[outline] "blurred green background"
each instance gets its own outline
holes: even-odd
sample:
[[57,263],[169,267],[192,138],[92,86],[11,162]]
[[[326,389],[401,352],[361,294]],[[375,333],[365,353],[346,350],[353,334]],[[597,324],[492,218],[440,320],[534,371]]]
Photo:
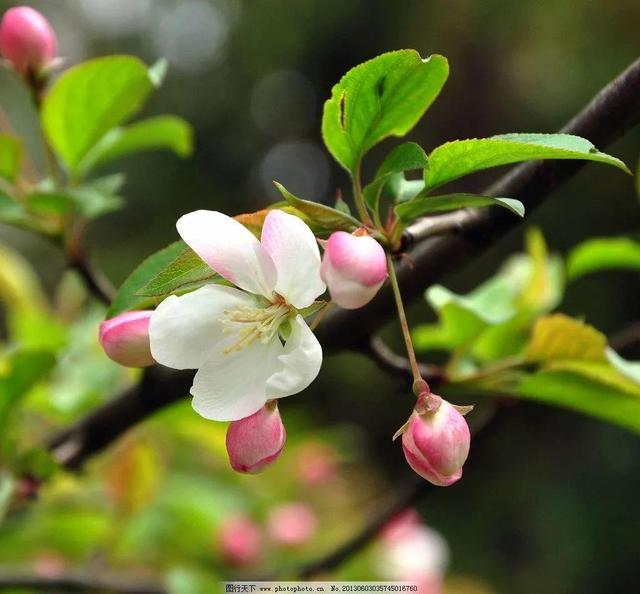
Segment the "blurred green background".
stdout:
[[[150,63],[163,55],[171,63],[168,79],[146,108],[146,114],[176,113],[194,124],[196,132],[196,154],[185,162],[167,154],[137,155],[116,168],[127,173],[127,207],[94,223],[88,238],[93,259],[119,284],[142,258],[176,239],[175,221],[181,214],[200,207],[233,214],[260,209],[276,198],[271,182],[275,178],[296,194],[329,203],[348,179],[323,149],[319,128],[322,105],[333,83],[350,67],[389,49],[415,48],[423,55],[440,52],[450,60],[451,75],[443,93],[410,137],[428,149],[448,140],[510,132],[552,132],[558,130],[600,88],[637,57],[640,4],[632,0],[537,1],[469,0],[383,2],[370,0],[51,0],[31,3],[50,19],[60,38],[61,54],[72,63],[106,53],[133,53]],[[320,509],[321,533],[305,550],[275,554],[269,564],[314,557],[349,535],[364,519],[361,512],[408,472],[399,444],[391,444],[390,436],[406,417],[411,405],[409,386],[384,376],[365,357],[352,354],[330,357],[312,388],[281,406],[291,443],[280,465],[257,480],[233,477],[222,452],[223,427],[195,420],[186,403],[164,413],[129,439],[153,459],[142,464],[163,468],[149,498],[176,526],[158,527],[158,517],[131,522],[117,537],[104,526],[104,517],[87,503],[87,490],[96,489],[104,466],[123,458],[111,451],[84,479],[60,479],[24,521],[35,527],[51,496],[59,525],[35,529],[40,545],[17,550],[14,540],[0,538],[0,558],[15,564],[36,552],[60,557],[72,567],[94,562],[104,548],[114,552],[114,567],[204,567],[216,549],[198,529],[202,521],[213,530],[229,510],[244,506],[260,516],[269,505],[291,497],[308,500]],[[445,536],[451,551],[450,575],[470,577],[454,592],[632,594],[640,587],[637,539],[640,443],[632,433],[563,411],[525,403],[477,457],[472,454],[462,482],[436,493],[421,508],[425,522]],[[640,229],[640,211],[631,181],[613,169],[590,165],[525,220],[541,227],[551,251],[563,253],[590,236],[634,234]],[[560,309],[612,334],[640,318],[640,286],[634,273],[612,272],[588,277],[570,285]],[[309,437],[330,443],[339,462],[342,488],[326,486],[327,501],[283,482],[299,444]],[[21,251],[35,268],[49,294],[58,291],[64,263],[48,244],[22,232],[0,226],[0,241]],[[30,137],[34,161],[42,165],[33,113],[25,91],[10,72],[0,72],[0,100],[17,132]],[[493,274],[501,262],[523,243],[522,227],[464,270],[452,270],[444,285],[464,293]],[[635,168],[640,152],[640,131],[636,130],[607,150]],[[58,414],[57,422],[66,422],[108,395],[113,379],[107,372],[95,397]],[[459,187],[477,192],[501,172],[489,171],[464,181]],[[136,503],[121,504],[115,495],[116,514],[142,516]],[[411,308],[415,322],[435,318],[424,302]],[[373,577],[368,565],[355,562],[346,577]],[[171,546],[149,547],[149,540],[171,533]],[[98,310],[83,334],[91,338],[101,314]],[[365,165],[374,171],[380,152],[374,151]],[[182,509],[190,498],[201,502],[199,510]],[[398,335],[392,327],[387,335],[399,351]],[[225,575],[225,566],[212,561],[216,575]],[[173,426],[173,442],[162,434]],[[239,505],[237,492],[249,493]],[[24,533],[19,523],[8,529]],[[35,440],[43,429],[34,424]],[[0,2],[1,11],[15,3]]]

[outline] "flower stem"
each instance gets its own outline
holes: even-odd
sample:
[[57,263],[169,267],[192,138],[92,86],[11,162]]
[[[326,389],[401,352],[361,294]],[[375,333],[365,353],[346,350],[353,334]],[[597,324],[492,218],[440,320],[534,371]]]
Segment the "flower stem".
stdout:
[[355,205],[359,216],[364,225],[372,226],[373,224],[365,203],[363,195],[360,172],[361,165],[359,160],[354,170],[352,179],[353,181],[353,193]]
[[387,260],[388,272],[396,304],[400,324],[410,365],[414,383],[414,392],[419,387],[428,387],[420,372],[413,345],[399,286],[391,253],[387,253]]
[[317,328],[328,312],[331,307],[333,303],[332,301],[328,301],[323,307],[316,315],[313,319],[310,325],[310,330],[313,332]]

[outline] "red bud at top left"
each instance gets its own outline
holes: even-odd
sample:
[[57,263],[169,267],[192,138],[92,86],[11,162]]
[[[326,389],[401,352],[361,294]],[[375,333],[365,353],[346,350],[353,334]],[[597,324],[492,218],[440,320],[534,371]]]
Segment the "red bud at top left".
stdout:
[[0,53],[4,59],[8,61],[13,69],[19,74],[23,76],[30,73],[37,75],[49,66],[56,56],[57,48],[57,41],[55,33],[47,20],[41,13],[27,6],[13,7],[5,12],[0,25]]

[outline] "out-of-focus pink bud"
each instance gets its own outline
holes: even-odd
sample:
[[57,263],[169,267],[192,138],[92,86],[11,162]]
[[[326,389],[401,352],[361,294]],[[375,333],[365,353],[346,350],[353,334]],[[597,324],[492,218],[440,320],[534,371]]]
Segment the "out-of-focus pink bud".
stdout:
[[274,541],[282,545],[289,546],[296,546],[303,545],[313,537],[316,532],[317,526],[317,517],[313,510],[307,505],[300,503],[291,503],[275,507],[270,513],[267,520],[267,526],[269,534]]
[[414,412],[403,430],[402,443],[405,456],[412,469],[428,481],[438,486],[449,486],[461,478],[463,465],[467,458],[470,447],[470,432],[464,416],[451,404],[434,395],[429,395],[439,401],[437,409],[425,412]]
[[309,443],[301,447],[298,453],[297,460],[298,473],[302,482],[309,486],[315,486],[324,484],[332,480],[336,474],[336,462],[334,450],[330,446],[320,443]]
[[369,235],[353,235],[339,230],[331,235],[326,244],[321,266],[321,276],[328,287],[334,302],[345,309],[355,309],[366,305],[377,293],[387,276],[387,266],[385,252],[379,243]]
[[155,362],[151,355],[149,336],[149,321],[153,311],[133,311],[123,313],[109,320],[104,321],[100,326],[99,333],[99,341],[108,357],[121,365],[129,367],[146,367],[154,364]]
[[230,423],[226,436],[226,446],[231,466],[234,470],[244,473],[257,473],[277,459],[282,451],[286,440],[286,432],[279,413],[276,401],[271,401],[251,416]]
[[225,560],[232,565],[241,566],[254,565],[259,561],[262,549],[262,535],[259,527],[254,521],[247,517],[241,516],[235,516],[226,520],[221,527],[218,536],[219,543],[222,554]]
[[386,542],[391,543],[397,542],[403,540],[412,534],[423,525],[419,513],[413,508],[409,508],[400,513],[384,525],[380,533],[380,538]]
[[46,18],[40,13],[32,8],[25,6],[11,8],[5,12],[0,25],[0,52],[18,74],[23,76],[29,73],[37,75],[49,66],[55,58],[57,50],[57,41],[55,33]]

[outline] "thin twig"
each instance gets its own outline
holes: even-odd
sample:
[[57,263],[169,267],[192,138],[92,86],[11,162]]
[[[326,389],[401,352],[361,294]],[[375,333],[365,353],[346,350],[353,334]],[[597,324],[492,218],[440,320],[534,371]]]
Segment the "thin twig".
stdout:
[[167,594],[167,590],[159,584],[155,584],[139,582],[126,582],[113,578],[100,578],[75,574],[70,574],[54,577],[47,577],[17,574],[13,575],[6,572],[0,572],[0,591],[6,590],[31,589],[42,591],[68,593],[72,592],[87,593],[91,592],[115,594]]
[[[375,336],[371,340],[366,354],[376,363],[381,370],[400,376],[405,379],[410,379],[412,376],[411,364],[407,358],[397,354],[389,348],[382,338]],[[437,366],[423,363],[418,364],[421,375],[429,384],[432,388],[436,386],[440,385],[446,381],[446,377],[443,369]]]

